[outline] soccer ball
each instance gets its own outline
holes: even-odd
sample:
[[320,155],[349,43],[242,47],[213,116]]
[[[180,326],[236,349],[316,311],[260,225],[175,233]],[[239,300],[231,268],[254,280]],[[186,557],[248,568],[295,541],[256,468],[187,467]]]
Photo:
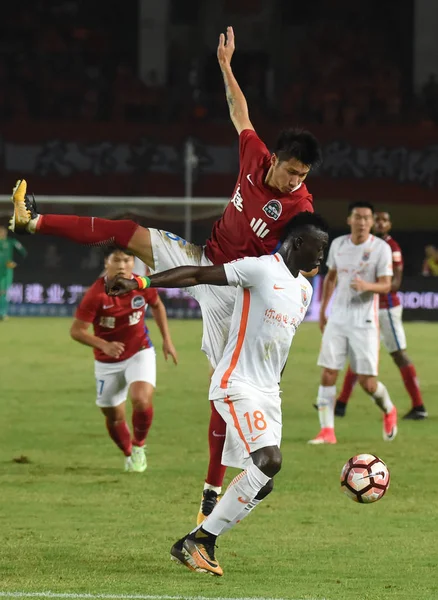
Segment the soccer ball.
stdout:
[[381,459],[374,455],[370,454],[360,454],[349,459],[342,469],[340,480],[341,482],[341,489],[348,497],[357,502],[362,503],[371,503],[375,502],[384,496],[390,484],[390,474],[386,465]]

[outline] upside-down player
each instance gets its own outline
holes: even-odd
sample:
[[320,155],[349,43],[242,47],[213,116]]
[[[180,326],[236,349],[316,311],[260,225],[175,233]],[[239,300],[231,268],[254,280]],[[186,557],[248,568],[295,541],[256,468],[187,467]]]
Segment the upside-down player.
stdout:
[[[182,265],[207,266],[224,263],[243,257],[270,254],[277,250],[283,238],[287,224],[293,216],[302,211],[313,211],[312,197],[304,182],[312,166],[321,160],[320,145],[311,133],[300,130],[285,130],[281,132],[272,155],[257,135],[249,117],[247,102],[232,72],[231,61],[234,50],[234,31],[230,26],[227,30],[227,40],[221,33],[217,54],[224,81],[231,119],[239,135],[240,172],[232,197],[221,218],[214,224],[211,236],[204,247],[193,244],[171,233],[155,229],[141,227],[131,221],[114,221],[97,218],[56,215],[37,215],[34,201],[26,195],[26,183],[23,179],[17,183],[13,195],[15,208],[11,224],[12,230],[60,236],[85,244],[99,244],[111,242],[128,249],[146,263],[153,271],[158,272]],[[211,287],[204,285],[193,288],[192,295],[201,305],[203,320],[203,334],[202,347],[214,370],[221,359],[226,342],[235,298],[235,290],[230,287]],[[221,490],[225,469],[220,463],[224,441],[225,424],[213,405],[209,429],[210,462],[204,490],[201,511],[204,515],[211,511]]]
[[[170,354],[176,365],[177,355],[170,336],[165,308],[156,290],[138,290],[116,298],[109,298],[105,291],[105,281],[118,275],[131,279],[133,275],[134,259],[133,255],[117,248],[109,248],[106,253],[105,265],[106,275],[98,279],[88,290],[77,308],[71,331],[72,339],[94,348],[97,395],[96,403],[104,415],[110,437],[125,455],[125,471],[143,472],[147,467],[145,442],[153,419],[153,396],[156,383],[156,355],[144,320],[148,304],[163,338],[163,351],[166,361]],[[132,439],[125,415],[125,406],[128,392],[132,403]],[[93,326],[94,333],[89,332],[89,325]]]
[[143,286],[184,287],[200,285],[237,286],[237,291],[227,345],[211,379],[209,397],[227,424],[223,463],[243,470],[231,483],[221,500],[200,526],[176,542],[171,549],[171,557],[193,570],[221,576],[223,571],[215,557],[216,538],[245,518],[273,489],[273,477],[280,471],[282,459],[280,449],[282,418],[279,383],[296,330],[304,318],[311,299],[312,286],[299,270],[311,271],[321,263],[328,242],[327,225],[319,215],[307,211],[296,216],[289,222],[285,242],[274,255],[246,258],[222,265],[202,267],[193,266],[181,267],[154,275],[141,281],[118,279],[108,282],[108,292],[117,294]]
[[[379,295],[379,318],[381,338],[386,349],[399,369],[406,389],[411,399],[412,407],[410,411],[404,415],[403,419],[421,420],[427,418],[428,414],[424,405],[417,377],[416,369],[406,353],[406,337],[402,320],[402,307],[397,292],[400,288],[403,274],[403,259],[400,246],[389,233],[392,227],[391,218],[389,212],[376,212],[373,232],[391,246],[394,275],[392,281],[390,293]],[[344,417],[347,405],[357,378],[349,366],[346,374],[341,394],[337,400],[335,408],[335,415]]]
[[[327,260],[328,272],[324,280],[320,312],[320,327],[323,333],[318,365],[322,367],[321,381],[318,392],[317,404],[321,429],[318,435],[308,443],[313,444],[336,444],[334,428],[334,410],[336,395],[336,383],[339,371],[343,368],[348,356],[361,386],[383,412],[383,439],[391,442],[397,434],[397,411],[384,384],[378,380],[379,349],[378,294],[390,292],[393,271],[391,250],[388,244],[370,233],[373,223],[374,206],[366,202],[356,202],[349,206],[348,223],[352,234],[338,237],[332,241]],[[336,288],[336,294],[328,321],[325,314],[330,299]]]

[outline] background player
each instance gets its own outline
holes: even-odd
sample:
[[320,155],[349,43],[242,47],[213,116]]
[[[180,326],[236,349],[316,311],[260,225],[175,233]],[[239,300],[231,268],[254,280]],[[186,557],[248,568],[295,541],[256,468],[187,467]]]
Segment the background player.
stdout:
[[[246,258],[226,264],[204,268],[194,267],[182,267],[158,274],[144,280],[144,284],[168,287],[184,287],[206,284],[239,286],[226,347],[212,378],[209,396],[227,424],[225,447],[223,457],[224,464],[244,469],[231,483],[221,500],[200,527],[174,544],[171,550],[171,556],[192,570],[222,575],[223,571],[215,557],[214,548],[217,537],[241,521],[273,488],[273,477],[280,471],[282,458],[279,448],[281,437],[281,402],[279,394],[279,383],[296,330],[304,318],[311,299],[312,287],[308,280],[300,274],[300,270],[311,270],[319,265],[328,242],[327,223],[316,214],[305,212],[292,219],[285,242],[276,254],[259,258]],[[138,287],[138,280],[117,280],[108,283],[109,292],[118,294]]]
[[[379,320],[381,335],[385,348],[390,354],[400,371],[403,381],[412,403],[412,409],[402,418],[417,420],[425,419],[428,415],[424,405],[418,381],[415,367],[410,360],[406,352],[406,337],[402,321],[402,307],[397,292],[400,288],[403,274],[403,260],[400,246],[389,234],[392,227],[391,218],[389,212],[376,212],[373,230],[375,234],[389,244],[392,250],[393,276],[390,293],[379,295]],[[349,366],[346,374],[341,394],[336,403],[335,410],[335,415],[344,417],[347,404],[357,379],[356,375]]]
[[[128,249],[142,260],[154,271],[161,271],[182,265],[206,266],[223,263],[247,256],[260,256],[276,252],[284,236],[286,225],[294,215],[302,211],[313,211],[312,197],[304,182],[312,167],[321,161],[321,149],[312,133],[300,130],[285,130],[280,133],[273,153],[269,152],[266,146],[257,135],[249,117],[247,102],[232,72],[231,61],[235,49],[233,28],[227,27],[227,38],[221,33],[217,52],[219,64],[223,75],[231,119],[239,135],[240,172],[232,197],[221,218],[214,224],[211,236],[204,247],[193,244],[169,232],[141,227],[129,220],[114,221],[97,218],[59,215],[38,215],[33,200],[26,196],[26,183],[23,179],[17,183],[13,193],[14,213],[11,223],[12,230],[61,236],[83,244],[99,244],[111,242]],[[228,287],[211,287],[205,285],[194,288],[191,292],[202,308],[203,328],[202,347],[214,369],[221,358],[226,343],[235,297],[235,289]],[[200,510],[205,514],[212,509],[220,492],[225,470],[220,464],[226,424],[213,409],[209,429],[210,462],[203,498],[205,506]]]
[[[163,339],[163,351],[166,361],[169,355],[177,365],[177,355],[170,336],[165,308],[156,290],[146,290],[131,292],[119,298],[109,298],[105,291],[105,280],[119,275],[131,279],[133,275],[134,257],[123,250],[110,248],[105,259],[106,276],[96,280],[86,293],[77,309],[71,329],[71,335],[74,340],[94,348],[97,395],[96,403],[104,414],[109,435],[125,455],[125,471],[143,472],[147,466],[145,450],[145,442],[153,417],[153,396],[156,383],[156,354],[144,322],[146,309],[149,304]],[[126,421],[125,408],[128,391],[132,402],[132,437]],[[95,334],[88,332],[91,323]]]
[[[310,444],[336,444],[334,428],[334,408],[336,396],[336,383],[339,371],[343,368],[348,355],[361,386],[374,400],[384,413],[383,424],[383,436],[386,441],[393,440],[397,432],[397,412],[383,383],[377,380],[379,356],[378,294],[388,293],[391,287],[392,269],[392,254],[388,243],[370,234],[373,223],[374,206],[366,202],[357,202],[350,205],[348,221],[352,233],[334,239],[330,247],[327,263],[329,270],[324,280],[320,312],[320,325],[323,335],[318,363],[323,369],[318,393],[317,402],[321,431],[314,439],[310,440]],[[328,321],[325,312],[336,288],[336,294]]]
[[27,252],[23,245],[17,240],[14,238],[8,238],[8,232],[5,226],[0,226],[0,321],[6,321],[8,314],[8,303],[7,294],[9,289],[13,282],[13,273],[16,266],[14,259],[14,249],[23,257],[26,257]]

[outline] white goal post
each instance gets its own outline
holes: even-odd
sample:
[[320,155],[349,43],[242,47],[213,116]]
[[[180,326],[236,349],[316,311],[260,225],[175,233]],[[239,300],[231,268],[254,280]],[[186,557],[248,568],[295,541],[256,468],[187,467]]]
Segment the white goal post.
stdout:
[[[173,207],[181,209],[183,207],[185,211],[181,215],[181,221],[184,221],[184,233],[185,239],[190,240],[192,236],[192,223],[194,215],[194,210],[202,207],[211,208],[217,207],[217,215],[221,213],[229,201],[229,198],[217,197],[164,197],[142,196],[76,196],[60,195],[58,196],[38,195],[37,200],[38,205],[48,204],[55,205],[67,205],[72,207],[76,205],[80,205],[95,206],[100,208],[111,207],[126,207],[127,210],[132,207],[160,207],[164,206]],[[11,200],[9,195],[0,195],[1,214],[4,214],[9,208]]]

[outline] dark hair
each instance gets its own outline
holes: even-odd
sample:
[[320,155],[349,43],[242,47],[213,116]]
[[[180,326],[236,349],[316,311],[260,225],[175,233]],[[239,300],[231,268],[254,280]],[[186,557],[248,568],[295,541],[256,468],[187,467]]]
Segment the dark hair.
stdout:
[[324,232],[328,233],[329,228],[327,222],[320,214],[307,211],[299,213],[295,216],[287,223],[285,231],[285,238],[292,234],[309,227],[313,227]]
[[130,256],[134,256],[134,255],[131,251],[121,247],[113,245],[103,246],[103,254],[105,259],[107,258],[115,252],[119,251],[124,253]]
[[294,158],[308,166],[316,166],[322,162],[322,155],[321,148],[318,141],[314,135],[308,131],[301,129],[293,128],[281,131],[276,142],[274,151],[280,161],[286,161]]
[[374,215],[374,211],[375,213],[374,205],[369,202],[365,201],[357,201],[350,203],[348,207],[348,215],[350,216],[355,208],[369,208]]

